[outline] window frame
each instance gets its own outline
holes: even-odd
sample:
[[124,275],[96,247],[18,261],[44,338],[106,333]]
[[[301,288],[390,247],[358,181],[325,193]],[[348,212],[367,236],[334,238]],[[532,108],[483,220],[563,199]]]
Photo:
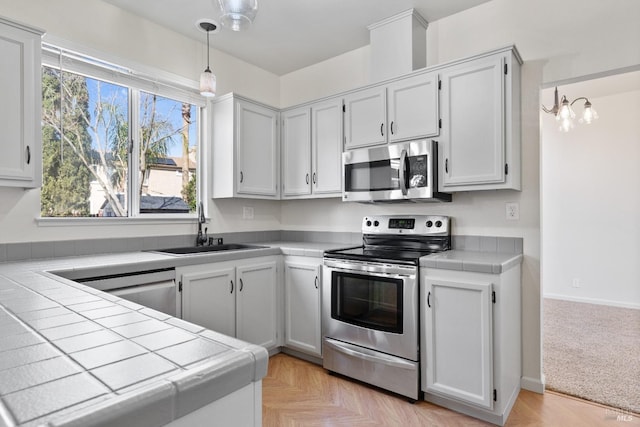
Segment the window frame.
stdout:
[[198,82],[157,69],[130,62],[68,43],[54,38],[54,40],[42,41],[42,68],[44,66],[125,87],[129,93],[128,119],[129,123],[129,141],[133,141],[133,150],[129,153],[127,189],[129,195],[127,203],[127,216],[119,217],[42,217],[39,213],[36,219],[37,225],[54,226],[72,224],[95,224],[154,223],[164,222],[179,223],[190,223],[197,218],[197,212],[183,213],[141,213],[138,185],[141,178],[137,166],[140,159],[139,150],[139,109],[140,91],[153,94],[179,102],[188,103],[195,106],[197,146],[196,161],[196,196],[197,204],[201,203],[206,207],[204,202],[208,180],[205,166],[207,153],[207,137],[210,117],[208,100],[199,94]]

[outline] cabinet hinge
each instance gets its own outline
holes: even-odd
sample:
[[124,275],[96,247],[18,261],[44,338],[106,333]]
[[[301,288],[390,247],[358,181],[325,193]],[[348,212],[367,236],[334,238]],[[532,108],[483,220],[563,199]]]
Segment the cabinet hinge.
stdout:
[[441,81],[439,78],[438,83],[438,90],[441,90]]
[[508,175],[509,167],[508,168],[508,163],[505,163],[505,175]]
[[495,388],[493,391],[493,401],[496,402],[497,402],[497,391]]
[[504,64],[504,74],[507,75],[508,73],[508,64]]
[[442,127],[442,121],[443,120],[439,119],[439,124],[438,125],[440,130]]
[[181,292],[182,292],[183,288],[183,284],[182,281],[179,281],[178,291]]
[[494,303],[495,305],[496,301],[496,295],[495,291],[492,291],[492,303]]

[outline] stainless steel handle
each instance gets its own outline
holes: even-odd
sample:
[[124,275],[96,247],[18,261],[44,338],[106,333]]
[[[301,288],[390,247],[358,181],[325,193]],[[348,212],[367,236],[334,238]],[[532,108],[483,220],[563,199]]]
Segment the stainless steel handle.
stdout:
[[431,308],[430,301],[430,296],[431,292],[429,290],[427,297],[427,304],[429,308]]
[[401,153],[400,159],[399,174],[399,178],[402,194],[406,196],[408,192],[407,187],[407,175],[406,171],[407,153],[406,149],[403,149]]
[[232,279],[230,282],[230,293],[233,293],[234,288],[234,284]]
[[327,338],[325,338],[325,344],[337,351],[356,358],[386,365],[403,369],[411,370],[415,370],[415,365],[392,356],[388,356],[378,353],[375,354],[371,353],[365,349]]
[[239,292],[242,292],[243,288],[243,281],[242,279],[238,279],[240,280],[240,285]]
[[333,271],[358,274],[358,273],[362,272],[368,275],[373,275],[382,277],[399,278],[407,278],[411,279],[416,277],[417,273],[417,267],[413,266],[398,265],[394,265],[364,261],[364,262],[352,260],[344,260],[328,259],[326,257],[322,263]]
[[314,284],[316,289],[318,289],[318,276],[316,276],[315,279]]
[[392,121],[390,125],[390,130],[392,135],[394,134],[394,130],[393,128],[394,122]]
[[307,172],[306,177],[306,184],[309,184],[309,175]]
[[240,171],[240,183],[244,182],[243,181],[243,173],[244,172]]
[[381,136],[384,136],[383,129],[384,123],[381,123],[380,130]]
[[26,149],[26,158],[27,156],[26,163],[29,164],[30,164],[31,157],[31,153],[30,146],[27,146]]
[[316,184],[316,173],[314,172],[312,176],[312,180],[313,184]]

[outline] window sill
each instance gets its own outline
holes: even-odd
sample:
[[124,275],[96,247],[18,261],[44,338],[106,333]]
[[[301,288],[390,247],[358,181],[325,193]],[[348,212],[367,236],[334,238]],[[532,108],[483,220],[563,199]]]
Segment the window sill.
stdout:
[[187,216],[183,215],[152,215],[141,217],[67,217],[39,217],[35,219],[36,223],[40,227],[81,226],[103,226],[126,225],[159,224],[192,224],[198,220],[196,214]]

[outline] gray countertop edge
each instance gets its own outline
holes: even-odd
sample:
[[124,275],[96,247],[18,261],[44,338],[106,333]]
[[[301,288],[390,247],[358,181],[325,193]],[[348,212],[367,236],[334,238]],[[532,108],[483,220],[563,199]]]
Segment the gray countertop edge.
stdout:
[[523,258],[523,254],[471,251],[453,250],[445,252],[433,254],[420,258],[420,267],[462,271],[495,274],[500,274],[522,263]]

